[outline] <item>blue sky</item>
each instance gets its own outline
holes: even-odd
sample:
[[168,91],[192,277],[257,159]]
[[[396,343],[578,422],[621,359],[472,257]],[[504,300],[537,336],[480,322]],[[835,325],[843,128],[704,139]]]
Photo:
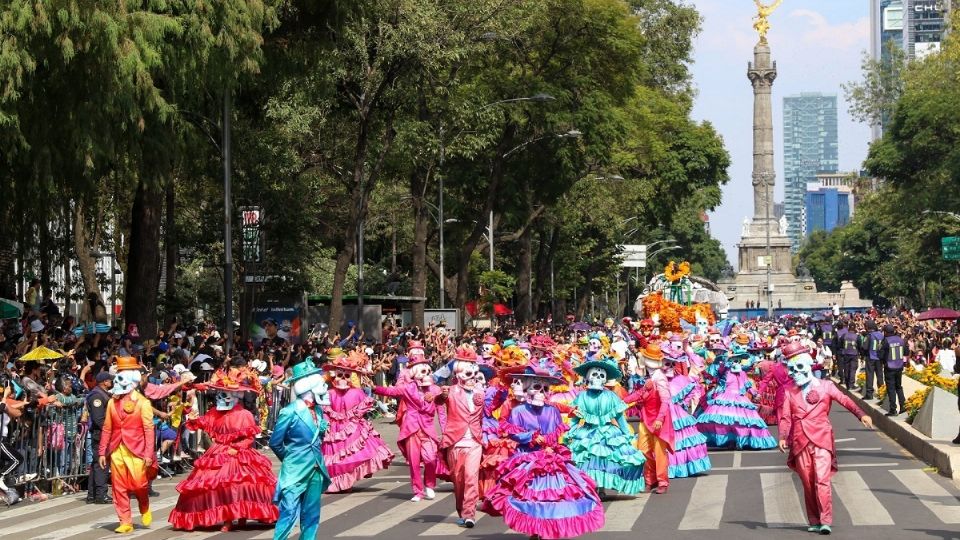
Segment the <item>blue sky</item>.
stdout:
[[[773,57],[777,61],[778,75],[773,88],[773,107],[775,140],[776,200],[783,201],[782,119],[782,97],[805,91],[837,94],[839,118],[839,163],[841,171],[858,170],[866,154],[871,132],[867,125],[856,122],[849,115],[841,84],[859,79],[862,54],[869,49],[869,0],[785,0],[770,18],[771,28],[768,37]],[[701,34],[696,39],[693,78],[698,93],[693,113],[695,119],[711,121],[720,133],[731,156],[730,181],[724,188],[723,203],[710,216],[712,233],[724,245],[731,265],[737,266],[736,246],[744,217],[752,216],[752,91],[745,72],[758,38],[751,21],[757,10],[752,0],[691,0],[703,18]]]

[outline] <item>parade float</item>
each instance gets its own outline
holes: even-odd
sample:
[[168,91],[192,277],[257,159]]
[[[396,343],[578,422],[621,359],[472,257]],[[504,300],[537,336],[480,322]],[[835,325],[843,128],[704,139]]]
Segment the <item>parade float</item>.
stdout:
[[670,261],[664,268],[664,272],[653,277],[636,300],[634,309],[638,317],[651,319],[659,326],[660,332],[678,332],[684,330],[692,330],[698,333],[705,333],[708,327],[714,325],[717,319],[725,317],[729,304],[727,297],[716,284],[704,278],[692,275],[689,262]]

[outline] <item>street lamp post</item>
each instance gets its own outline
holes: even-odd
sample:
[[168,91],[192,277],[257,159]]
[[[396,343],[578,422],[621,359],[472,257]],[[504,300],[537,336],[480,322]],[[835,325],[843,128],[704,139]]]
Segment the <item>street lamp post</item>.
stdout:
[[224,96],[223,103],[222,140],[224,195],[224,247],[225,251],[224,268],[224,324],[226,341],[224,345],[225,352],[228,356],[232,350],[233,340],[233,322],[232,318],[233,306],[232,302],[233,286],[233,274],[232,235],[231,225],[232,203],[231,189],[232,185],[231,174],[231,101],[230,89],[226,89]]

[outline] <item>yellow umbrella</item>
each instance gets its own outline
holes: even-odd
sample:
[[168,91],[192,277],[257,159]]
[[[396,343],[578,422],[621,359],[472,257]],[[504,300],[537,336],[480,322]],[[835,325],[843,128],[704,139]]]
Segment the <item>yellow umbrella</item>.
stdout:
[[21,357],[20,360],[25,361],[40,361],[58,359],[63,357],[64,355],[58,352],[43,346],[40,346]]

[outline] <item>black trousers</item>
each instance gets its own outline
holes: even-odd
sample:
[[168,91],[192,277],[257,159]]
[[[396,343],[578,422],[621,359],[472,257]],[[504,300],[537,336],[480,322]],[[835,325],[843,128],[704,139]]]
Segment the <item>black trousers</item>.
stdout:
[[852,390],[856,384],[856,376],[859,365],[859,356],[841,356],[841,373],[840,378],[845,387]]
[[14,444],[0,439],[0,475],[9,488],[15,484],[14,480],[15,472],[23,462],[23,455],[16,449]]
[[[889,412],[901,412],[905,411],[905,398],[902,384],[903,368],[895,369],[885,368],[884,375],[887,395],[889,399]],[[896,406],[899,401],[899,410]]]
[[874,394],[874,383],[878,388],[884,379],[883,368],[884,370],[883,362],[879,360],[872,360],[868,358],[865,360],[866,382],[863,394],[866,399],[872,398]]
[[[102,499],[107,497],[107,469],[100,467],[97,455],[100,442],[100,437],[98,433],[97,435],[91,438],[91,442],[93,450],[93,458],[88,479],[88,491],[87,498],[96,499]],[[109,459],[107,462],[109,468]]]

